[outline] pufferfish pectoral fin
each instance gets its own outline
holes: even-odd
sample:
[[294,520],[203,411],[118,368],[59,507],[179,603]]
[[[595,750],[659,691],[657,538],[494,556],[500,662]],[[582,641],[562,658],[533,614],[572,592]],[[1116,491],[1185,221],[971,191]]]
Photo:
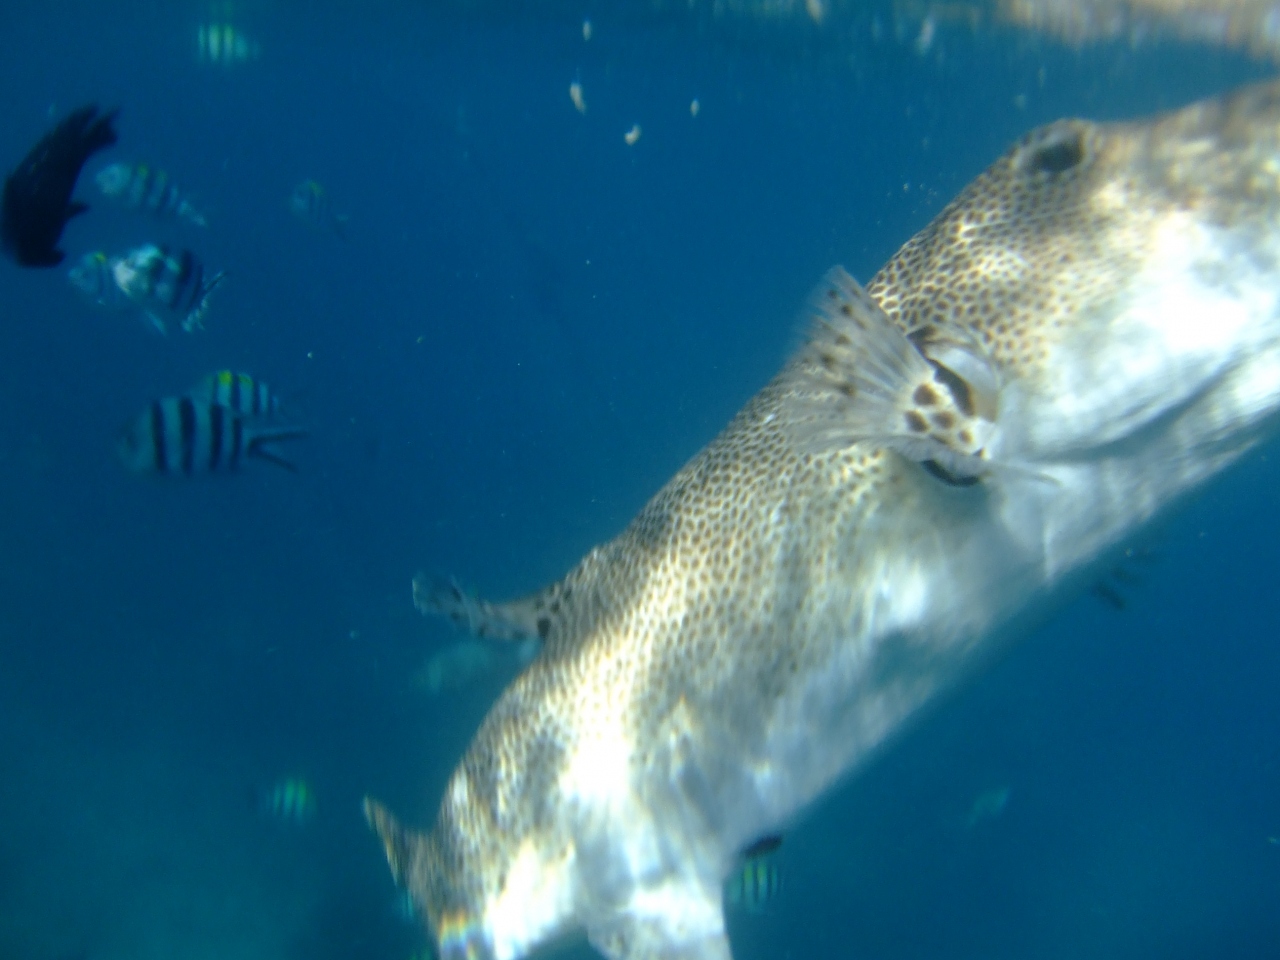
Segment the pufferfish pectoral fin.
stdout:
[[789,416],[792,433],[801,447],[817,452],[863,441],[889,448],[957,482],[971,481],[989,470],[986,446],[994,430],[995,378],[988,362],[971,350],[951,345],[939,346],[939,357],[926,356],[893,322],[864,289],[839,266],[829,271],[813,297],[814,322],[808,341],[796,359],[796,391]]

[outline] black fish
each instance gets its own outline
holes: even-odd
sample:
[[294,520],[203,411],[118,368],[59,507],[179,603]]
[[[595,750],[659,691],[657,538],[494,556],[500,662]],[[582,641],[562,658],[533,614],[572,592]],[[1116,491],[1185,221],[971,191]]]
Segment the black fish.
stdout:
[[0,230],[0,241],[6,253],[22,266],[51,267],[59,264],[65,255],[57,246],[67,221],[89,209],[86,203],[70,199],[82,166],[92,154],[116,143],[117,134],[112,125],[120,110],[114,109],[99,117],[97,105],[88,105],[72,113],[42,138],[5,182]]

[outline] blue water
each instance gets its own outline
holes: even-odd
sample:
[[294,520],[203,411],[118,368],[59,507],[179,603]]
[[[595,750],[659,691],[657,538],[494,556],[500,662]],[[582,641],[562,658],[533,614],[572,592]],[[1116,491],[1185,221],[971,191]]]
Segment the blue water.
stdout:
[[[861,15],[828,30],[586,2],[535,15],[529,4],[434,12],[425,4],[266,4],[58,3],[0,10],[0,165],[10,169],[58,116],[87,101],[121,106],[119,146],[90,163],[78,192],[95,205],[63,238],[70,256],[161,240],[189,245],[211,268],[229,271],[200,335],[154,336],[135,317],[97,312],[73,294],[64,273],[0,265],[0,950],[2,960],[408,960],[426,939],[399,916],[381,850],[360,817],[359,797],[371,791],[416,825],[429,824],[447,774],[516,664],[504,658],[468,682],[433,692],[414,677],[457,636],[412,610],[410,576],[426,567],[498,598],[540,587],[609,536],[768,379],[797,342],[808,290],[834,262],[864,279],[1025,128],[1067,114],[1113,119],[1170,107],[1268,73],[1266,66],[1202,47],[1106,45],[1079,52],[1007,31],[943,28],[928,51]],[[790,834],[779,854],[784,890],[765,912],[729,917],[737,958],[1280,957],[1280,612],[1275,447],[1209,490],[1154,538],[1118,611],[1087,596],[924,720]],[[112,455],[115,433],[147,404],[223,367],[252,371],[287,397],[313,434],[296,448],[297,476],[256,463],[236,477],[165,483],[127,475]],[[208,230],[155,223],[101,201],[89,175],[115,159],[163,165],[210,219]],[[349,219],[350,242],[304,227],[286,209],[295,183],[317,178]],[[286,776],[305,777],[319,800],[314,822],[283,824],[254,809],[253,794]],[[225,20],[262,46],[259,59],[225,66],[198,60],[197,26]],[[975,800],[1007,789],[1002,809],[974,818]],[[588,106],[580,116],[567,93],[578,77]]]

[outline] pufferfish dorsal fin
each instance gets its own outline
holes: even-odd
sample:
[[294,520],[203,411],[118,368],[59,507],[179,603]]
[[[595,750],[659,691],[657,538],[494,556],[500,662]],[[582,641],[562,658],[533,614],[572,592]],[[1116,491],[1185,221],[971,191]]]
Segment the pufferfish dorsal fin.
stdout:
[[[614,568],[605,552],[596,547],[566,577],[534,593],[504,602],[491,602],[469,594],[454,579],[437,577],[420,572],[413,579],[413,600],[417,609],[425,615],[445,617],[477,637],[505,641],[534,641],[536,650],[567,643],[571,645],[589,634],[592,625],[609,607],[611,597],[608,590],[602,587],[602,578],[612,575]],[[616,576],[611,588],[618,590]]]
[[539,637],[537,619],[526,616],[519,606],[508,604],[496,604],[473,596],[463,589],[455,579],[439,577],[420,572],[413,578],[413,601],[418,610],[424,614],[445,617],[461,628],[478,637],[496,640],[520,640]]
[[861,442],[877,444],[924,464],[944,479],[961,484],[974,481],[990,469],[987,447],[995,430],[996,378],[988,360],[964,344],[937,343],[937,356],[926,356],[892,321],[864,289],[839,266],[827,273],[811,301],[814,319],[809,338],[796,360],[795,396],[790,417],[793,436],[802,448],[817,452]]

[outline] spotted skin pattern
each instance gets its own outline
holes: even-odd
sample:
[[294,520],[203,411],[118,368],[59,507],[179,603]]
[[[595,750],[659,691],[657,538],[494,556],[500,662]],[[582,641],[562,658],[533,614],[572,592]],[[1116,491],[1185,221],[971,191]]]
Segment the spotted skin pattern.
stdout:
[[[394,873],[429,920],[442,960],[516,960],[543,944],[581,931],[608,958],[730,958],[720,891],[744,849],[785,827],[839,778],[855,770],[933,696],[958,682],[1074,588],[1124,540],[1273,431],[1280,390],[1280,86],[1260,85],[1144,121],[1103,125],[1068,119],[1032,132],[992,164],[862,289],[837,271],[818,290],[814,338],[713,440],[667,483],[617,538],[592,550],[561,582],[506,605],[474,600],[455,584],[415,583],[418,606],[492,638],[541,637],[543,649],[492,708],[451,779],[429,834],[404,829],[378,801],[365,801]],[[906,412],[930,420],[944,405],[988,427],[980,451],[944,422],[921,448]],[[975,469],[963,475],[930,469],[931,449]],[[933,371],[929,386],[894,378],[900,369]],[[841,343],[857,323],[866,353]]]

